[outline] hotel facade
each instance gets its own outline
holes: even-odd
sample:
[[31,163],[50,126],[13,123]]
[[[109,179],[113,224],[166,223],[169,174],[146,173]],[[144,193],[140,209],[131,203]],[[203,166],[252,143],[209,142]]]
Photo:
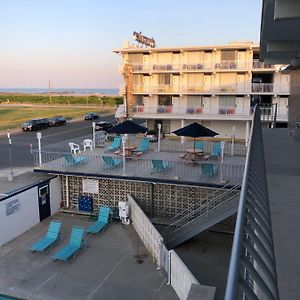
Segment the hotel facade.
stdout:
[[157,124],[162,124],[162,130],[167,133],[196,121],[219,133],[221,137],[231,137],[234,132],[235,138],[248,139],[254,105],[259,104],[266,106],[265,114],[270,118],[276,116],[277,124],[284,126],[288,120],[288,106],[290,87],[290,75],[284,69],[284,65],[276,65],[266,64],[259,61],[259,46],[250,42],[236,42],[225,45],[215,46],[164,48],[140,48],[134,45],[128,44],[123,48],[114,51],[122,56],[123,61],[120,70],[124,77],[124,83],[120,89],[120,93],[125,99],[128,117],[145,119],[148,129],[157,128]]

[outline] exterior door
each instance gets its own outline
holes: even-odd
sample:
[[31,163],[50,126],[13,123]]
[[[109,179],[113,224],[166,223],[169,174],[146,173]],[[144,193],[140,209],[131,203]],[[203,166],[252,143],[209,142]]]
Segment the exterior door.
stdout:
[[238,74],[237,77],[237,93],[245,93],[245,76],[243,75]]
[[212,53],[210,52],[205,52],[204,59],[204,68],[206,69],[210,69],[208,70],[212,69]]
[[45,183],[39,186],[38,187],[38,198],[39,208],[40,222],[51,215],[50,202],[50,196],[49,183]]
[[204,75],[204,92],[211,92],[212,84],[212,76],[210,75]]
[[247,67],[246,64],[246,51],[238,51],[237,67],[239,69],[245,69]]

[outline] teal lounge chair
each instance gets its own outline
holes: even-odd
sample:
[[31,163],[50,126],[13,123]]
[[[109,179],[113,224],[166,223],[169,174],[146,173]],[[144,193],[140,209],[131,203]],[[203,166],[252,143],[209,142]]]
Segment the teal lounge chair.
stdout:
[[166,161],[160,160],[151,160],[152,164],[152,169],[151,173],[158,172],[165,172],[169,167],[168,163]]
[[106,148],[106,151],[114,151],[119,149],[121,145],[121,141],[122,141],[121,137],[117,136],[118,137],[114,137],[114,139],[112,143],[109,147]]
[[48,248],[48,247],[52,247],[60,238],[60,234],[61,222],[59,221],[55,221],[54,219],[49,225],[48,230],[45,236],[37,242],[31,246],[30,251],[35,252],[35,251],[42,252]]
[[150,144],[150,139],[146,138],[145,138],[143,139],[142,139],[137,149],[134,150],[134,152],[141,152],[143,153],[149,150]]
[[212,177],[217,175],[218,167],[219,166],[211,163],[202,163],[201,166],[201,172],[203,176],[205,176]]
[[87,233],[98,233],[108,225],[109,218],[110,212],[110,208],[108,207],[101,207],[99,211],[98,220],[98,221],[91,224],[87,230]]
[[84,227],[82,226],[73,226],[70,239],[68,245],[67,245],[61,249],[52,256],[52,259],[57,260],[67,261],[73,256],[75,260],[75,256],[82,247],[87,245],[86,244],[84,238]]
[[70,154],[65,154],[64,157],[67,163],[67,165],[72,166],[77,166],[82,164],[86,162],[87,162],[87,157],[83,156],[77,156]]
[[201,150],[204,151],[204,141],[196,141],[195,144],[195,149]]
[[211,153],[209,157],[210,160],[219,160],[221,155],[221,146],[220,142],[217,142],[213,143],[213,145]]
[[111,169],[116,167],[122,165],[123,161],[122,159],[110,157],[111,156],[102,156],[102,158],[104,162],[105,166],[103,167],[106,169]]

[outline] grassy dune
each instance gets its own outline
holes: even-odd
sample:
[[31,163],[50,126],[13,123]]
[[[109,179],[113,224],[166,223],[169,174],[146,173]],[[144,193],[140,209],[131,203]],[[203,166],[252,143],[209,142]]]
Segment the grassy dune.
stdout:
[[27,120],[35,118],[51,117],[52,116],[61,115],[65,116],[68,120],[79,117],[84,117],[85,113],[93,111],[103,113],[111,112],[111,110],[103,108],[102,110],[98,110],[91,108],[75,108],[77,107],[69,108],[45,107],[0,107],[0,130],[11,129],[19,127],[23,123]]

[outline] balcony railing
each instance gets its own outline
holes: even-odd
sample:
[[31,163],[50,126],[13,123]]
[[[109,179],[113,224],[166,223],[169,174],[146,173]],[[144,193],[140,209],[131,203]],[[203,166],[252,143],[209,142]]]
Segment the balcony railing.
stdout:
[[257,106],[253,119],[252,127],[241,192],[234,236],[232,248],[231,257],[226,289],[225,300],[250,299],[263,299],[278,300],[279,297],[274,249],[271,219],[265,165],[260,110]]
[[[165,105],[149,106],[137,105],[132,107],[132,113],[135,115],[142,115],[149,114],[158,115],[156,114],[172,115],[172,117],[186,115],[196,115],[223,116],[221,115],[246,117],[252,116],[254,111],[254,107],[239,107],[235,106],[227,107],[214,106],[216,107],[208,106],[185,106]],[[269,116],[273,119],[275,114],[276,109],[275,108],[276,104],[262,104],[261,107],[262,111],[262,115]],[[287,118],[288,110],[286,109],[285,111],[281,109],[280,114],[277,109],[277,117],[281,119]],[[283,114],[286,113],[286,115]]]
[[[275,70],[277,68],[271,64],[267,64],[256,59],[254,59],[251,65],[251,61],[243,60],[224,60],[215,62],[209,61],[205,61],[194,63],[183,63],[179,64],[167,63],[163,64],[143,63],[142,62],[138,63],[132,63],[133,68],[133,72],[137,73],[150,72],[158,73],[161,72],[193,72],[211,70],[237,70],[244,69],[242,70],[254,69],[271,69]],[[119,67],[123,70],[123,65]]]
[[174,94],[231,94],[289,94],[289,87],[281,85],[275,85],[272,83],[255,83],[249,84],[245,83],[244,85],[240,84],[221,85],[217,86],[205,86],[201,85],[193,86],[166,85],[133,85],[133,93],[150,93],[159,94],[161,93]]
[[258,60],[259,59],[254,59],[252,63],[252,68],[255,69],[275,69],[275,66],[270,64],[267,64]]
[[228,60],[223,60],[223,61],[215,63],[215,69],[219,70],[236,69],[246,69],[248,66],[246,61]]
[[253,83],[252,86],[252,92],[255,93],[273,93],[273,86],[275,86],[271,83]]

